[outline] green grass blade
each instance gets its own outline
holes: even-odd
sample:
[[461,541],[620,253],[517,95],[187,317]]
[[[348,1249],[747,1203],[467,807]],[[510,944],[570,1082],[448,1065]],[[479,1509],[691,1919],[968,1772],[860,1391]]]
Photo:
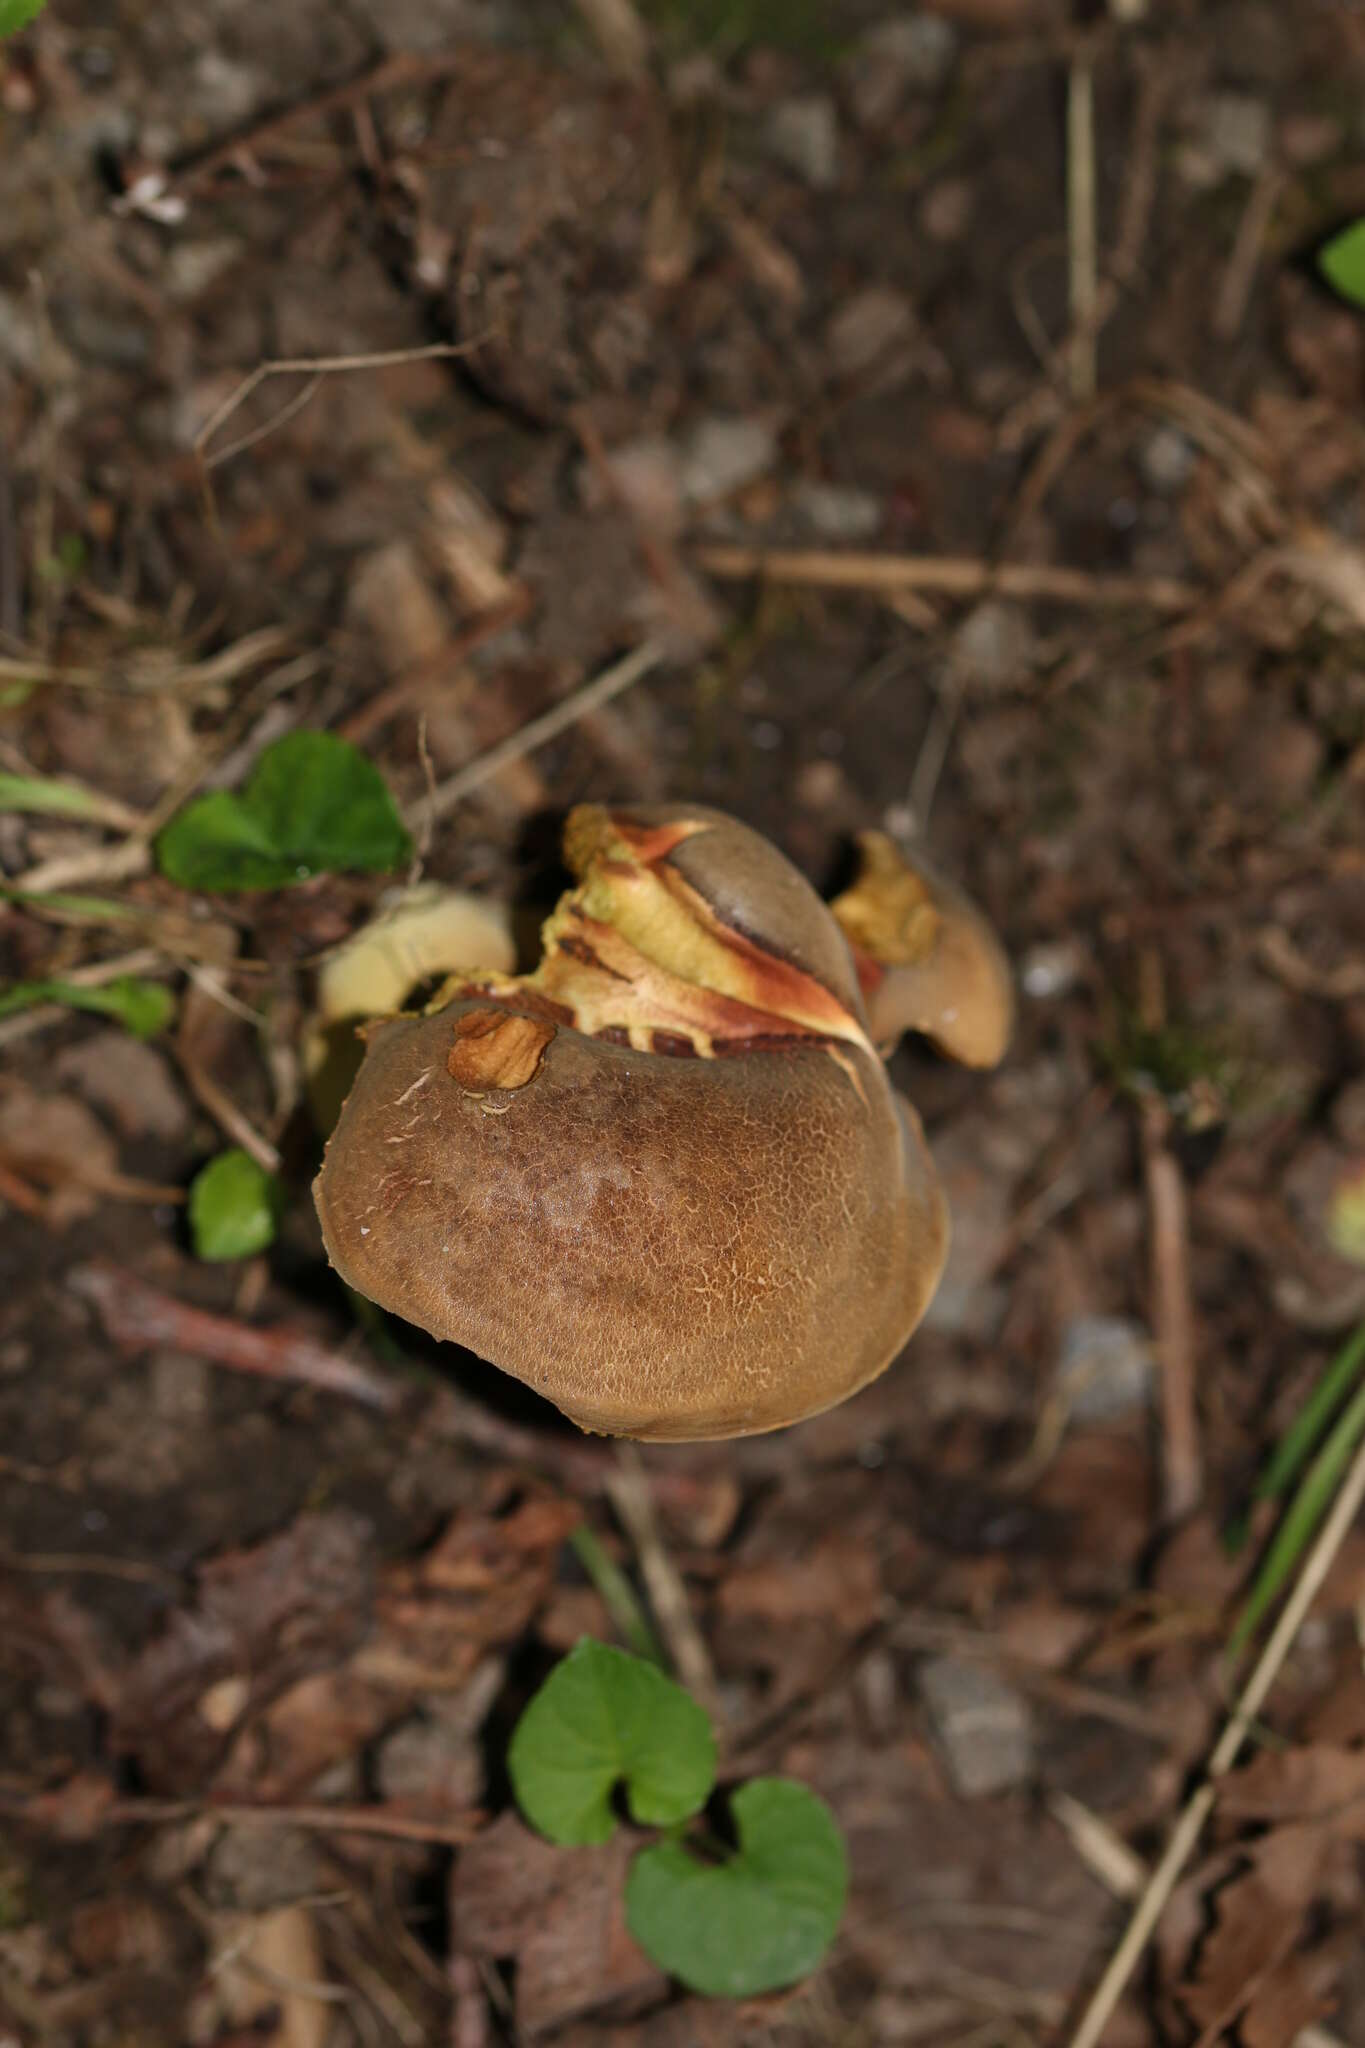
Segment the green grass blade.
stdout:
[[1292,1574],[1326,1512],[1359,1444],[1365,1436],[1365,1385],[1361,1386],[1337,1421],[1302,1482],[1271,1543],[1229,1641],[1228,1654],[1234,1657],[1246,1644]]
[[661,1647],[627,1577],[609,1556],[587,1524],[581,1524],[572,1534],[569,1540],[583,1568],[602,1599],[615,1625],[632,1651],[662,1669],[668,1668]]
[[0,810],[73,817],[85,820],[126,824],[129,815],[125,807],[79,784],[59,779],[0,772]]
[[1278,1498],[1301,1471],[1332,1415],[1350,1389],[1365,1360],[1365,1324],[1360,1326],[1328,1365],[1308,1399],[1285,1434],[1256,1487],[1254,1498],[1259,1501]]

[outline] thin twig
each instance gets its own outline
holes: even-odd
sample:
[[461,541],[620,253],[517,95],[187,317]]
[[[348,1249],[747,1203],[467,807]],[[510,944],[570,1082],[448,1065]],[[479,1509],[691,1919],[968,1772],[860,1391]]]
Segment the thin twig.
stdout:
[[403,1400],[403,1388],[302,1332],[278,1327],[257,1327],[192,1306],[158,1289],[129,1272],[102,1262],[75,1268],[67,1275],[67,1289],[93,1304],[111,1340],[133,1352],[164,1345],[238,1372],[304,1385],[353,1400],[384,1413],[393,1413]]
[[1150,1226],[1150,1253],[1153,1320],[1159,1366],[1165,1515],[1172,1522],[1180,1521],[1196,1507],[1202,1490],[1202,1464],[1196,1396],[1195,1335],[1189,1257],[1188,1207],[1182,1170],[1169,1144],[1169,1113],[1154,1097],[1142,1105],[1143,1158]]
[[690,1608],[685,1585],[666,1548],[655,1511],[648,1472],[635,1445],[622,1442],[616,1448],[617,1470],[606,1488],[612,1505],[636,1548],[642,1577],[677,1675],[696,1699],[716,1718],[719,1698],[714,1669],[703,1637]]
[[1070,2048],[1096,2048],[1215,1803],[1219,1781],[1231,1768],[1365,1499],[1365,1447],[1362,1443],[1343,1482],[1331,1512],[1302,1567],[1293,1592],[1210,1757],[1205,1778],[1187,1802],[1119,1944],[1071,2039]]
[[1184,612],[1198,603],[1201,593],[1195,586],[1173,578],[1094,574],[1064,567],[990,562],[983,558],[893,555],[815,550],[770,550],[744,546],[703,544],[693,551],[698,566],[718,578],[733,580],[757,576],[774,582],[876,593],[908,589],[934,590],[965,597],[994,592],[1004,596],[1100,607],[1134,605],[1165,612]]
[[155,199],[202,190],[222,169],[241,168],[242,164],[302,122],[341,112],[375,94],[417,80],[446,75],[468,64],[467,52],[459,45],[450,49],[427,52],[400,51],[379,61],[366,71],[269,116],[250,131],[228,138],[179,168],[156,187]]
[[647,641],[544,713],[481,754],[408,809],[406,819],[415,838],[446,817],[469,795],[503,768],[525,757],[638,682],[663,659],[664,650],[657,642]]
[[1271,160],[1262,167],[1253,184],[1237,230],[1216,298],[1212,324],[1215,336],[1222,341],[1233,341],[1242,326],[1264,245],[1286,179],[1281,168]]
[[1067,209],[1069,300],[1072,329],[1069,351],[1069,376],[1072,399],[1086,404],[1096,391],[1097,295],[1098,268],[1095,178],[1094,85],[1093,55],[1084,47],[1073,57],[1068,76],[1067,119]]
[[[387,368],[421,361],[457,358],[480,346],[478,339],[466,342],[434,343],[419,347],[327,357],[278,358],[265,361],[249,372],[193,435],[192,449],[206,473],[261,439],[303,408],[326,376]],[[301,399],[298,394],[273,419],[215,453],[206,453],[211,439],[262,383],[279,375],[305,375],[313,380]]]
[[[477,1810],[442,1820],[425,1819],[380,1805],[343,1807],[316,1803],[270,1805],[202,1799],[135,1797],[116,1798],[92,1810],[89,1817],[99,1826],[162,1825],[202,1817],[232,1825],[291,1826],[312,1831],[346,1833],[426,1843],[458,1845],[474,1838],[486,1818]],[[62,1825],[61,1789],[20,1800],[0,1794],[0,1811],[31,1825]]]

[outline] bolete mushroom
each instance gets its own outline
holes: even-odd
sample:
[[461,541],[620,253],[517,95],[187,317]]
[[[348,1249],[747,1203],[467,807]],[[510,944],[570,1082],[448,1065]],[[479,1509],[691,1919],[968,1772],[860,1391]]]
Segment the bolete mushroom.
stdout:
[[969,898],[919,854],[910,855],[882,832],[860,834],[861,869],[853,886],[835,899],[830,907],[851,948],[874,1042],[888,1056],[908,1030],[925,1035],[954,1060],[975,1068],[996,1066],[1008,1046],[1014,1019],[1013,981],[1005,955],[989,924]]
[[318,975],[315,1010],[303,1037],[303,1061],[310,1105],[319,1131],[330,1132],[359,1069],[362,1049],[357,1028],[367,1020],[403,1009],[420,985],[443,982],[460,969],[511,969],[516,956],[508,917],[498,905],[425,881],[391,891],[374,916],[326,959]]
[[582,806],[569,815],[564,852],[575,881],[542,928],[543,956],[534,973],[457,975],[424,1012],[368,1026],[365,1059],[329,1145],[314,1191],[329,1256],[350,1286],[439,1337],[462,1344],[546,1395],[584,1429],[647,1439],[716,1438],[770,1430],[825,1410],[875,1378],[903,1346],[934,1292],[947,1248],[946,1209],[917,1115],[892,1088],[872,1042],[853,958],[836,918],[784,856],[745,825],[703,808]]

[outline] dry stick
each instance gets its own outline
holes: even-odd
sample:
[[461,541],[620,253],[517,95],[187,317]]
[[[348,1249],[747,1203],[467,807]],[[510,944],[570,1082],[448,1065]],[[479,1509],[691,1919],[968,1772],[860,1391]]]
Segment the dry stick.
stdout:
[[[482,1813],[473,1812],[439,1822],[387,1810],[384,1806],[332,1807],[325,1804],[269,1805],[203,1799],[170,1799],[132,1797],[113,1800],[93,1816],[99,1826],[162,1824],[203,1817],[234,1825],[293,1826],[316,1831],[358,1834],[434,1844],[459,1844],[471,1840],[485,1822]],[[0,1809],[22,1821],[40,1825],[54,1808],[60,1813],[60,1786],[55,1793],[19,1801],[0,1796]]]
[[617,1471],[607,1483],[608,1497],[634,1545],[654,1612],[678,1675],[689,1691],[716,1718],[718,1707],[718,1691],[714,1670],[703,1636],[692,1613],[683,1580],[666,1549],[655,1512],[649,1475],[635,1445],[622,1443],[616,1447]]
[[1067,207],[1069,298],[1072,332],[1069,354],[1069,375],[1072,399],[1084,404],[1094,397],[1097,383],[1096,361],[1098,280],[1095,175],[1094,90],[1093,54],[1085,47],[1074,56],[1068,74],[1067,123]]
[[474,758],[454,775],[408,808],[405,819],[415,836],[449,815],[464,798],[504,767],[524,757],[634,685],[664,658],[661,644],[647,640],[628,655],[513,734]]
[[129,1272],[101,1262],[73,1269],[67,1276],[68,1289],[93,1304],[111,1341],[134,1352],[160,1345],[181,1350],[234,1370],[293,1382],[353,1400],[384,1413],[393,1413],[403,1401],[403,1387],[379,1376],[300,1331],[252,1326],[193,1306],[159,1290]]
[[1253,184],[1237,230],[1217,296],[1212,322],[1215,336],[1222,341],[1233,341],[1242,326],[1266,236],[1285,182],[1283,171],[1272,161],[1263,166]]
[[1331,1512],[1305,1562],[1292,1594],[1210,1757],[1205,1780],[1187,1802],[1129,1924],[1072,2037],[1068,2048],[1095,2048],[1154,1929],[1215,1803],[1219,1780],[1230,1770],[1365,1499],[1365,1445],[1361,1445],[1343,1482]]
[[1188,1206],[1181,1168],[1168,1143],[1169,1117],[1163,1105],[1153,1099],[1142,1106],[1143,1155],[1151,1234],[1151,1278],[1154,1325],[1159,1366],[1162,1431],[1164,1509],[1167,1520],[1177,1523],[1197,1505],[1202,1489],[1202,1466],[1195,1387],[1195,1338],[1189,1258]]
[[876,593],[911,589],[934,590],[965,598],[991,592],[1010,597],[1099,607],[1137,605],[1165,612],[1185,612],[1198,603],[1201,593],[1195,586],[1173,578],[1091,574],[1070,568],[991,562],[975,557],[907,556],[815,550],[771,550],[743,546],[702,544],[692,551],[699,567],[722,580],[759,576],[775,582]]
[[171,174],[159,191],[167,194],[191,192],[208,184],[221,169],[240,168],[241,163],[303,121],[324,118],[382,91],[415,80],[445,75],[468,63],[467,53],[461,45],[449,50],[426,53],[401,51],[383,59],[365,72],[267,117],[250,131],[228,139]]

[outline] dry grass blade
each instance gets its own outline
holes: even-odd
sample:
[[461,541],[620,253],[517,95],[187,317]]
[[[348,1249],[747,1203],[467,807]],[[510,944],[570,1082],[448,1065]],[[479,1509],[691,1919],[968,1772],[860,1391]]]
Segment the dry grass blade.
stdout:
[[[435,343],[415,348],[325,357],[273,358],[256,366],[215,410],[197,431],[191,444],[205,474],[266,437],[302,410],[316,392],[325,376],[376,370],[417,362],[459,357],[480,345],[476,342]],[[275,417],[212,454],[207,453],[211,440],[259,387],[269,379],[284,375],[302,375],[310,380],[301,392],[295,394]]]
[[1072,332],[1069,354],[1069,374],[1072,399],[1083,404],[1094,397],[1097,381],[1098,269],[1097,249],[1093,56],[1087,49],[1074,56],[1068,76],[1067,125],[1067,212],[1070,304]]
[[464,798],[503,768],[543,745],[638,682],[663,660],[664,650],[657,642],[648,641],[516,732],[483,753],[406,810],[406,822],[416,837],[450,814]]
[[619,1444],[616,1451],[618,1471],[608,1482],[608,1496],[635,1546],[653,1610],[679,1679],[716,1720],[718,1713],[719,1694],[711,1658],[688,1601],[685,1585],[665,1546],[655,1510],[649,1474],[634,1444]]
[[1181,1167],[1168,1142],[1169,1117],[1162,1104],[1154,1100],[1144,1103],[1142,1121],[1143,1156],[1150,1226],[1150,1249],[1153,1319],[1160,1370],[1164,1503],[1167,1519],[1180,1521],[1197,1505],[1202,1489],[1202,1463],[1196,1396],[1195,1334],[1189,1252],[1188,1206]]
[[1097,2048],[1112,2013],[1154,1930],[1215,1803],[1219,1779],[1230,1770],[1365,1499],[1365,1448],[1363,1444],[1356,1454],[1330,1514],[1304,1564],[1292,1594],[1209,1759],[1205,1778],[1184,1807],[1162,1858],[1154,1870],[1126,1930],[1070,2041],[1069,2048]]

